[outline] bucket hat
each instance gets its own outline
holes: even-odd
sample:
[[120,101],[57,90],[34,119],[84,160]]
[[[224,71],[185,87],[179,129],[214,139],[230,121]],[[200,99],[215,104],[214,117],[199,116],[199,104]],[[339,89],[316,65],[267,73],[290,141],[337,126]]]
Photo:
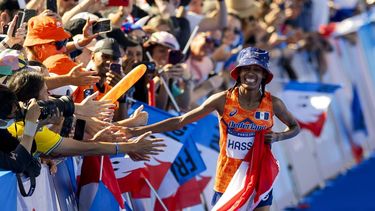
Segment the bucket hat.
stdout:
[[269,54],[267,51],[257,48],[251,47],[247,47],[249,48],[242,49],[239,54],[238,59],[238,65],[231,71],[231,75],[234,80],[238,80],[237,79],[239,75],[239,71],[240,67],[255,65],[260,66],[267,74],[266,79],[266,83],[268,83],[272,80],[273,76],[273,75],[269,68]]

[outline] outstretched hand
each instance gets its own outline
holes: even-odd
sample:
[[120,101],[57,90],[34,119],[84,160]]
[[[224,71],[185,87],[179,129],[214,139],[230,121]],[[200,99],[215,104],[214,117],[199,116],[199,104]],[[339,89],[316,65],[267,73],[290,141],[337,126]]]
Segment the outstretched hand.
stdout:
[[109,126],[105,128],[96,133],[92,139],[91,140],[95,142],[124,142],[123,132],[122,134],[120,130],[122,128],[119,126]]
[[144,106],[142,105],[138,107],[130,117],[131,119],[132,117],[132,125],[135,127],[139,126],[143,126],[147,124],[148,120],[148,113],[145,111],[143,111]]
[[134,140],[128,142],[132,145],[131,149],[129,157],[130,156],[132,156],[132,159],[144,160],[148,161],[150,160],[150,156],[155,155],[157,155],[165,150],[161,149],[167,145],[160,143],[164,140],[163,139],[157,138],[148,138],[148,136],[150,136],[152,132],[151,131],[141,135]]
[[82,65],[82,63],[71,69],[71,70],[68,74],[71,80],[71,84],[73,85],[80,86],[92,85],[96,83],[100,80],[100,77],[98,76],[93,76],[97,74],[97,72],[93,71],[83,71],[82,68],[83,63]]
[[78,104],[76,113],[83,116],[91,117],[95,117],[101,119],[109,118],[113,117],[115,105],[110,102],[112,101],[108,100],[102,101],[97,101],[95,100],[99,93],[100,92],[96,92],[91,95],[85,98],[82,102]]

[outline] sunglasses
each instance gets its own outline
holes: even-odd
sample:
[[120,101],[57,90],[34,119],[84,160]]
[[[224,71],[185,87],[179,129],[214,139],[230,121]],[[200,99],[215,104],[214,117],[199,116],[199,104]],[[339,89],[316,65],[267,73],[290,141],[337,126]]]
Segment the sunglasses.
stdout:
[[221,44],[221,40],[213,38],[214,37],[206,36],[205,38],[205,42],[208,43],[213,43],[215,47],[219,47]]
[[54,43],[58,51],[59,50],[60,50],[67,45],[68,41],[68,39],[64,39],[66,40],[59,41],[55,41]]

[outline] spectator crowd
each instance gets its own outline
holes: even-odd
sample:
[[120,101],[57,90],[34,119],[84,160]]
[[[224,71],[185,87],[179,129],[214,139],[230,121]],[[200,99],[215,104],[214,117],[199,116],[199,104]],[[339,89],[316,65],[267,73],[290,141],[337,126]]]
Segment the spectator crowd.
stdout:
[[[313,66],[317,78],[322,78],[327,70],[325,54],[333,49],[327,39],[334,30],[334,23],[367,10],[375,2],[358,0],[264,0],[138,0],[116,1],[86,0],[57,0],[56,7],[47,8],[47,0],[26,0],[24,5],[15,0],[1,0],[0,5],[0,103],[0,168],[35,177],[40,173],[40,163],[46,163],[50,168],[51,173],[57,173],[55,158],[72,156],[127,154],[135,161],[147,160],[162,151],[165,146],[163,140],[151,137],[149,132],[137,137],[127,137],[126,128],[147,125],[148,113],[139,108],[129,117],[128,110],[135,99],[168,112],[187,112],[197,107],[209,96],[232,87],[235,83],[228,72],[236,66],[239,51],[250,46],[270,51],[271,63],[280,67],[275,75],[285,80],[297,80],[301,77],[294,68],[292,62],[294,53],[304,51]],[[134,68],[141,64],[146,64],[146,73],[114,103],[100,100]]]

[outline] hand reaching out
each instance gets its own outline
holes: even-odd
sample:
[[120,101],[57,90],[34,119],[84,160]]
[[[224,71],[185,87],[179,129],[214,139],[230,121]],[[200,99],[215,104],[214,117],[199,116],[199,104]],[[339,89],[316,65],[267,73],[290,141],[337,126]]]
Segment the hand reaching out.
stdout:
[[146,125],[148,121],[148,113],[145,111],[143,111],[144,106],[142,105],[138,107],[130,117],[131,119],[132,117],[132,125],[133,127],[142,126]]
[[122,126],[109,126],[105,128],[96,133],[92,139],[90,140],[97,142],[124,142],[124,135],[121,131]]
[[86,118],[86,123],[85,132],[92,137],[95,136],[96,133],[105,128],[109,126],[111,126],[111,124],[107,122],[102,121],[96,118],[88,118],[87,120]]
[[100,77],[98,76],[93,76],[97,74],[97,72],[93,71],[83,71],[82,66],[83,65],[82,63],[72,68],[72,69],[67,75],[71,80],[71,84],[74,85],[79,86],[92,85],[96,83],[100,80]]
[[76,113],[83,116],[90,117],[95,117],[101,119],[103,119],[113,117],[115,105],[111,103],[111,101],[110,100],[102,101],[97,101],[95,100],[99,93],[100,92],[95,92],[95,93],[87,97],[80,103],[76,106]]
[[165,150],[161,149],[167,145],[161,143],[163,140],[159,138],[146,138],[151,135],[152,131],[145,133],[138,137],[134,140],[128,142],[132,145],[126,145],[123,147],[128,147],[132,149],[130,149],[126,150],[131,152],[129,153],[136,159],[141,159],[149,161],[150,160],[150,156],[155,155],[157,155]]

